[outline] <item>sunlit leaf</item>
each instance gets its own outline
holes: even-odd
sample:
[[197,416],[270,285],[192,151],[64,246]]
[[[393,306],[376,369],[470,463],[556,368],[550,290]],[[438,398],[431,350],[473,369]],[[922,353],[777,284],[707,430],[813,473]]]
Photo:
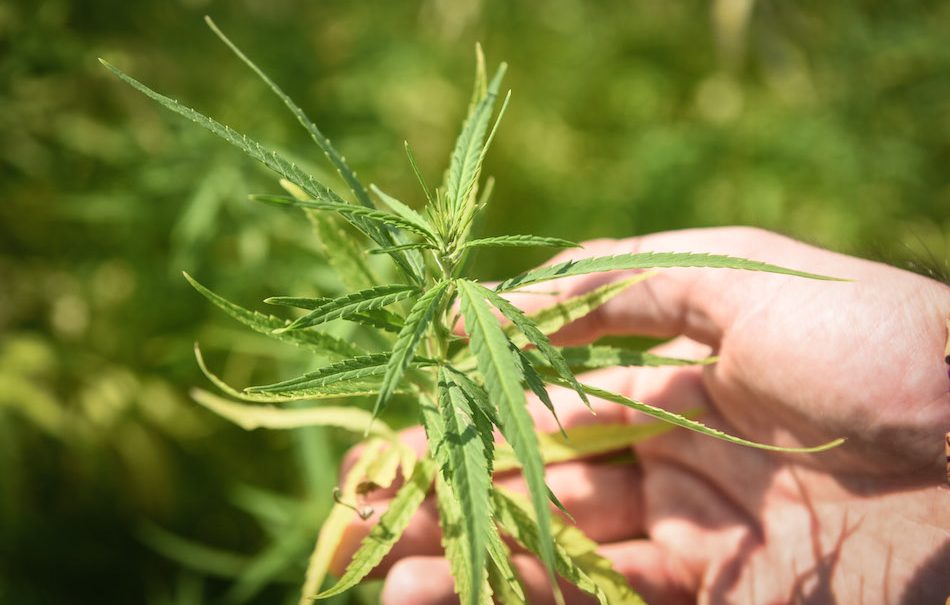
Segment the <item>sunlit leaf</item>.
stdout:
[[280,408],[264,405],[249,405],[232,402],[200,389],[192,389],[191,395],[194,400],[210,410],[247,430],[253,430],[258,428],[279,429],[291,429],[309,426],[330,426],[360,433],[364,432],[369,428],[371,434],[393,438],[393,432],[383,423],[370,423],[372,417],[367,411],[353,407]]
[[581,389],[572,371],[559,350],[552,345],[547,337],[538,327],[533,320],[527,317],[519,308],[490,289],[479,286],[483,296],[517,327],[528,340],[537,347],[537,349],[562,379],[566,380],[579,395],[582,401],[590,408],[590,404],[586,395]]
[[[592,346],[570,347],[561,348],[560,352],[566,362],[571,368],[587,370],[601,368],[622,366],[627,367],[709,365],[717,362],[719,357],[713,356],[696,359],[685,359],[662,356],[643,351],[611,346],[593,345]],[[535,351],[530,350],[525,352],[535,365],[550,365],[549,361]]]
[[[210,18],[206,16],[206,22],[215,34],[275,93],[309,133],[314,141],[320,148],[354,194],[361,205],[372,209],[374,206],[365,188],[343,157],[333,146],[330,141],[295,102],[241,50],[222,32]],[[394,243],[393,237],[387,230],[366,222],[356,216],[356,224],[375,241],[384,247]],[[421,267],[415,266],[401,252],[395,252],[391,256],[404,272],[415,277],[418,282],[421,277]]]
[[399,490],[378,522],[363,541],[338,582],[331,588],[315,596],[319,600],[342,593],[356,585],[377,565],[396,543],[408,524],[411,518],[424,499],[437,471],[435,462],[429,458],[424,458],[416,464],[413,474]]
[[[646,439],[666,433],[676,428],[664,421],[638,424],[597,424],[573,427],[566,430],[566,435],[558,432],[552,433],[539,433],[538,437],[541,453],[545,464],[564,462],[624,449],[632,446]],[[495,451],[495,472],[501,472],[520,467],[509,444],[498,444]]]
[[466,280],[457,280],[461,303],[462,314],[470,337],[470,344],[490,398],[498,407],[502,433],[513,448],[522,466],[523,472],[537,517],[540,521],[539,554],[546,567],[553,571],[553,546],[549,529],[550,514],[547,506],[547,490],[544,480],[544,469],[531,417],[527,409],[527,401],[521,386],[521,377],[517,360],[509,347],[509,342],[497,320],[493,315],[476,284]]
[[417,289],[413,286],[398,284],[377,286],[344,295],[324,302],[305,315],[295,320],[285,327],[277,329],[277,333],[311,327],[338,319],[347,319],[365,312],[380,309],[418,293]]
[[467,560],[467,576],[470,581],[470,594],[467,602],[473,605],[479,602],[484,595],[482,590],[483,578],[486,572],[486,535],[491,524],[489,498],[491,451],[486,452],[484,435],[479,434],[479,426],[475,421],[477,412],[461,387],[452,380],[452,374],[442,370],[439,381],[440,397],[440,409],[444,427],[444,437],[438,449],[437,459],[449,470],[446,478],[449,483],[460,511],[459,522],[464,526]]
[[199,346],[195,343],[194,350],[195,356],[200,369],[203,373],[214,385],[227,394],[237,399],[244,401],[263,403],[279,403],[303,400],[313,400],[372,395],[378,394],[379,386],[362,381],[354,381],[284,392],[279,394],[269,393],[250,393],[233,388],[209,370],[202,356]]
[[250,197],[256,201],[282,206],[289,206],[334,212],[345,217],[358,217],[375,223],[380,226],[387,226],[396,227],[421,236],[434,243],[436,239],[432,233],[413,222],[405,219],[398,215],[387,212],[354,205],[343,202],[333,202],[317,200],[299,200],[293,197],[268,195],[254,195]]
[[698,253],[646,252],[642,253],[587,258],[567,261],[533,270],[502,282],[495,289],[500,293],[528,285],[570,276],[617,270],[684,267],[725,268],[767,272],[823,280],[842,281],[838,278],[799,271],[757,261],[721,255]]
[[462,248],[495,247],[551,247],[568,248],[579,247],[579,244],[558,238],[537,236],[533,235],[504,235],[477,239],[466,241]]
[[[623,396],[619,394],[588,385],[582,383],[582,388],[590,395],[626,406],[668,423],[732,443],[765,450],[790,453],[812,453],[824,451],[841,445],[845,441],[842,437],[814,447],[798,448],[789,448],[759,443],[733,436],[681,415],[638,401]],[[566,386],[561,380],[552,377],[550,381]]]
[[[492,492],[496,515],[496,520],[503,530],[525,548],[536,554],[540,554],[543,542],[541,537],[545,530],[537,522],[536,517],[526,504],[521,502],[513,495],[496,488]],[[603,590],[576,564],[562,546],[554,542],[552,547],[555,572],[585,592],[596,597],[602,605],[610,605]],[[552,533],[549,525],[547,532]]]
[[419,297],[408,314],[403,330],[399,334],[393,348],[373,412],[376,417],[385,407],[413,358],[415,351],[440,305],[443,297],[449,286],[449,281],[442,281],[432,287]]
[[229,315],[246,326],[260,333],[270,336],[282,342],[286,342],[310,349],[332,360],[367,354],[364,350],[349,342],[324,334],[313,331],[282,333],[274,333],[288,326],[290,322],[268,315],[246,309],[227,300],[206,288],[188,274],[183,272],[184,277],[196,290]]

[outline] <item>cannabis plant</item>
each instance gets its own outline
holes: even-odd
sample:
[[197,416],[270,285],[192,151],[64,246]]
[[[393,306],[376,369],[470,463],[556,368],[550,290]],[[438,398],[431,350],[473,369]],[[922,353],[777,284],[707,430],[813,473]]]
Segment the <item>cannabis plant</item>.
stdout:
[[[350,200],[265,146],[151,89],[106,62],[105,66],[132,87],[231,143],[278,174],[286,195],[252,195],[253,200],[303,212],[313,223],[331,262],[356,289],[335,298],[270,297],[266,303],[304,310],[293,321],[249,310],[213,293],[186,274],[191,285],[221,309],[253,330],[312,351],[319,367],[293,379],[237,390],[209,371],[196,345],[197,362],[210,381],[231,399],[196,389],[195,400],[246,428],[290,428],[322,423],[365,434],[363,452],[333,496],[336,503],[320,532],[303,587],[303,601],[338,595],[359,583],[388,553],[434,485],[443,543],[461,601],[468,605],[526,602],[503,535],[539,556],[552,580],[558,575],[607,604],[642,602],[609,563],[594,552],[595,544],[580,533],[544,481],[544,463],[619,449],[655,431],[655,427],[592,427],[551,435],[535,433],[524,389],[530,390],[554,414],[546,384],[569,387],[585,404],[593,396],[644,412],[665,423],[750,447],[781,449],[724,434],[693,419],[581,383],[573,371],[615,365],[653,365],[690,363],[617,347],[597,346],[563,348],[552,345],[549,335],[652,274],[644,271],[527,316],[504,296],[526,286],[593,272],[684,267],[700,267],[762,271],[819,279],[823,277],[750,260],[710,254],[648,252],[572,260],[527,272],[488,287],[465,276],[473,254],[481,248],[542,246],[571,248],[577,245],[561,239],[531,235],[473,236],[475,221],[490,199],[491,179],[482,184],[482,164],[508,102],[507,94],[493,120],[506,65],[487,78],[483,54],[478,50],[474,94],[440,187],[429,187],[407,145],[408,163],[419,183],[425,207],[420,211],[373,186],[365,187],[342,156],[296,104],[209,20],[210,27],[278,96],[302,124],[349,188]],[[392,485],[401,472],[404,482],[335,585],[319,592],[345,525],[357,515],[371,516],[359,503],[367,492]],[[398,393],[415,400],[429,442],[428,453],[419,459],[379,417]],[[378,336],[375,351],[333,336],[323,328],[335,321],[358,322]],[[527,500],[492,486],[492,473],[519,468],[528,489]],[[274,407],[266,404],[368,397],[373,411],[351,406]],[[367,254],[387,255],[399,276],[393,284],[378,281]],[[506,443],[493,441],[496,427]],[[834,443],[797,451],[818,451]]]

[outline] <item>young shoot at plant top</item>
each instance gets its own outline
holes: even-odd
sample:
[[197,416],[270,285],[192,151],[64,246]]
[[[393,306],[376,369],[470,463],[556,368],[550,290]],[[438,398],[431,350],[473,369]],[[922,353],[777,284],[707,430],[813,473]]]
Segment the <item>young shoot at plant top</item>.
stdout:
[[[301,602],[334,596],[360,583],[391,549],[434,484],[444,546],[461,601],[467,605],[526,602],[503,533],[540,558],[551,577],[560,576],[607,604],[643,602],[618,573],[592,551],[596,545],[549,508],[561,505],[544,480],[544,463],[615,450],[659,432],[659,427],[590,426],[558,436],[535,433],[524,388],[530,389],[554,413],[545,384],[571,387],[583,402],[594,396],[649,414],[660,421],[745,446],[793,452],[816,452],[836,446],[840,440],[807,449],[785,449],[744,440],[704,426],[699,421],[580,383],[574,370],[613,366],[707,363],[713,360],[675,360],[613,346],[556,347],[547,336],[653,274],[642,272],[527,316],[502,295],[530,284],[593,272],[674,267],[701,267],[773,272],[813,279],[832,279],[741,258],[693,253],[637,253],[569,261],[520,274],[490,289],[464,276],[471,255],[480,248],[521,246],[574,247],[568,240],[530,235],[504,235],[473,239],[472,227],[491,194],[491,179],[482,184],[482,164],[510,97],[506,93],[496,113],[505,67],[503,63],[489,80],[480,48],[472,100],[441,185],[430,189],[407,144],[408,163],[419,182],[424,208],[419,212],[375,186],[366,187],[305,113],[208,19],[209,26],[277,95],[308,132],[350,189],[348,200],[288,160],[251,139],[151,89],[106,62],[107,69],[139,91],[231,143],[278,174],[286,195],[252,195],[255,200],[300,211],[312,222],[330,261],[353,291],[335,298],[272,297],[265,302],[306,311],[292,321],[246,309],[218,296],[185,274],[195,289],[236,320],[265,335],[312,351],[322,366],[290,380],[240,389],[229,386],[208,369],[196,344],[196,357],[203,372],[230,400],[196,389],[195,400],[247,429],[262,427],[281,429],[323,424],[366,434],[365,448],[345,480],[318,538],[305,579]],[[355,512],[349,503],[368,489],[390,486],[400,471],[405,481],[336,584],[321,591],[331,557]],[[415,399],[430,446],[420,460],[379,417],[396,393]],[[359,324],[387,346],[371,351],[320,330],[337,319]],[[267,405],[302,400],[361,398],[372,397],[372,413],[357,407],[274,407]],[[530,494],[526,500],[492,486],[492,473],[518,467]],[[400,278],[394,283],[380,281],[364,253],[388,255]],[[468,340],[452,334],[460,314]],[[492,433],[497,427],[506,443],[495,444]]]

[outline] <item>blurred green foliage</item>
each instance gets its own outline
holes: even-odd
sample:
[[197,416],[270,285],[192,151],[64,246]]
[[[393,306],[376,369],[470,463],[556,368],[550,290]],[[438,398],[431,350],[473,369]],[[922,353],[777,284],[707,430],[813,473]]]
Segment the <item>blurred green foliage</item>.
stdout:
[[[431,182],[440,174],[468,99],[474,41],[481,40],[491,61],[509,60],[513,102],[486,165],[498,182],[483,233],[530,232],[579,240],[694,226],[749,224],[776,230],[831,248],[924,270],[946,271],[950,233],[950,4],[934,2],[797,3],[745,0],[651,2],[558,0],[512,3],[496,0],[332,1],[260,0],[223,1],[7,0],[0,13],[0,601],[22,603],[146,603],[292,602],[348,437],[314,429],[286,434],[244,433],[190,404],[186,390],[201,381],[191,356],[191,342],[198,338],[229,383],[276,379],[307,367],[301,354],[248,335],[187,288],[178,271],[187,270],[221,294],[249,306],[269,295],[331,293],[339,286],[329,278],[307,225],[295,215],[248,203],[246,193],[276,191],[272,177],[241,154],[111,79],[94,60],[99,55],[169,95],[285,151],[326,179],[321,157],[276,100],[205,28],[200,16],[209,12],[314,118],[362,175],[405,200],[419,197],[401,145],[408,138]],[[482,255],[477,270],[484,277],[500,277],[542,261],[544,252]],[[349,600],[372,602],[372,588]]]

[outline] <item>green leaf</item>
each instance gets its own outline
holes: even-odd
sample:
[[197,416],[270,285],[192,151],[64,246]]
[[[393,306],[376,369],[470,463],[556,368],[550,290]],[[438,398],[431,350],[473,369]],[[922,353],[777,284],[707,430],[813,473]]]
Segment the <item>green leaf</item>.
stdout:
[[[313,198],[334,203],[346,204],[337,194],[298,167],[275,152],[267,149],[257,142],[210,118],[167,97],[156,92],[112,65],[100,58],[100,62],[115,75],[136,89],[172,111],[190,120],[230,143],[284,178],[300,187]],[[355,215],[349,215],[353,224],[381,246],[386,247],[395,243],[388,231]],[[392,256],[402,270],[416,281],[421,281],[421,275],[398,253]]]
[[[329,139],[324,135],[295,102],[225,35],[221,32],[210,18],[206,17],[207,24],[218,37],[275,93],[309,133],[314,141],[321,149],[347,185],[352,191],[361,205],[367,208],[375,208],[367,191],[343,157],[332,145]],[[394,244],[393,236],[386,230],[355,217],[357,226],[383,247]],[[401,253],[393,253],[392,257],[402,270],[419,282],[422,278],[421,267],[416,266]],[[325,198],[313,195],[321,200]],[[337,201],[341,201],[337,196]]]
[[512,446],[522,466],[525,480],[541,527],[540,532],[539,553],[548,571],[553,570],[554,559],[553,546],[549,525],[550,514],[547,505],[547,490],[544,480],[544,469],[539,450],[539,446],[522,388],[518,361],[511,352],[509,341],[482,296],[476,283],[465,280],[457,280],[462,312],[470,339],[470,347],[475,357],[491,401],[498,406],[502,432],[506,439]]
[[[325,580],[329,566],[347,528],[357,514],[352,508],[338,502],[333,507],[321,526],[316,544],[309,560],[299,605],[309,605]],[[374,438],[364,442],[364,449],[343,481],[341,492],[343,498],[348,501],[354,500],[357,486],[362,482],[368,468],[383,457],[392,455],[393,448],[384,449],[384,441]]]
[[452,374],[452,379],[465,393],[469,401],[474,403],[474,406],[479,409],[486,420],[491,424],[496,426],[500,425],[497,412],[497,407],[491,404],[488,396],[483,387],[474,382],[463,372],[450,365],[446,365],[444,369]]
[[[582,388],[590,395],[637,410],[668,423],[732,443],[765,450],[790,453],[812,453],[824,451],[841,445],[845,440],[840,438],[821,445],[805,448],[788,448],[764,444],[740,438],[706,426],[694,420],[645,403],[628,398],[618,394],[588,385],[582,384]],[[561,379],[552,378],[550,381],[566,386]]]
[[373,411],[374,417],[378,415],[385,407],[407,368],[414,357],[415,351],[440,305],[450,282],[442,281],[433,286],[418,298],[408,314],[404,327],[397,337]]
[[[569,461],[626,449],[644,440],[673,430],[673,426],[664,422],[653,422],[636,424],[600,424],[572,427],[563,433],[539,433],[538,438],[543,461],[546,465],[556,463]],[[499,444],[495,451],[495,473],[519,468],[518,462],[510,446],[506,444]]]
[[467,241],[462,247],[466,248],[489,247],[554,247],[567,248],[580,247],[579,244],[558,238],[537,236],[533,235],[506,235],[476,239]]
[[[656,355],[643,351],[611,346],[593,345],[592,346],[572,347],[561,348],[560,351],[567,364],[572,368],[585,370],[619,366],[628,367],[642,367],[708,365],[718,362],[718,356],[712,356],[699,359],[688,359],[674,358]],[[535,365],[544,365],[550,362],[536,352],[530,350],[525,352]]]
[[427,203],[431,206],[433,202],[430,192],[423,175],[419,168],[414,155],[408,142],[409,141],[404,141],[405,150],[411,167],[425,195]]
[[[354,313],[344,319],[387,331],[398,333],[404,325],[404,319],[399,315],[385,309],[376,309],[366,312]],[[278,296],[268,298],[263,301],[268,304],[286,306],[311,310],[317,309],[331,301],[331,298],[317,298]]]
[[[452,374],[443,370],[439,377],[440,399],[440,409],[444,425],[444,436],[441,446],[437,450],[440,462],[449,471],[446,476],[460,508],[460,521],[464,527],[468,568],[467,578],[472,579],[470,597],[466,602],[475,605],[482,599],[482,581],[477,580],[484,577],[486,572],[486,536],[491,523],[489,499],[490,469],[488,459],[492,453],[485,450],[485,436],[480,434],[475,420],[477,412],[472,406],[461,387],[452,380]],[[491,439],[490,426],[487,438]]]
[[[455,591],[462,603],[469,605],[492,605],[492,590],[487,584],[487,569],[483,563],[479,569],[472,556],[472,537],[468,530],[465,515],[459,499],[451,485],[441,475],[436,478],[436,498],[442,535],[442,542],[455,582]],[[489,518],[488,527],[493,526]],[[484,550],[481,556],[485,558]],[[476,572],[481,568],[481,573]]]
[[[630,287],[654,276],[658,272],[644,272],[623,280],[612,282],[590,291],[537,311],[529,316],[541,332],[547,335],[553,334],[566,325],[589,314],[615,297]],[[517,334],[517,326],[511,326],[506,329],[507,333],[519,348],[528,344],[528,339],[522,334]]]
[[726,268],[775,273],[821,280],[842,281],[837,278],[799,271],[752,260],[721,255],[697,253],[647,252],[643,253],[586,258],[568,261],[530,271],[504,281],[496,287],[496,291],[503,292],[528,285],[570,276],[617,270],[684,267]]
[[[479,286],[483,296],[517,327],[547,360],[560,377],[568,382],[579,395],[582,401],[590,408],[590,403],[560,351],[551,344],[548,338],[538,327],[535,322],[530,319],[516,306],[496,293],[489,289]],[[554,414],[553,406],[547,403]]]
[[378,196],[391,210],[404,219],[414,224],[420,231],[433,235],[433,227],[425,218],[413,209],[394,197],[384,192],[375,185],[371,185],[370,188],[374,194]]
[[359,381],[354,381],[341,384],[328,385],[316,388],[285,392],[280,394],[268,393],[252,393],[242,392],[230,386],[210,371],[205,363],[198,344],[195,342],[194,351],[197,362],[202,372],[214,385],[227,394],[237,399],[244,401],[263,403],[279,403],[302,400],[313,400],[372,395],[378,394],[379,389],[378,385]]
[[500,538],[496,525],[493,522],[487,535],[488,539],[489,567],[488,565],[489,583],[494,593],[502,605],[524,605],[526,598],[520,581],[512,563],[510,551]]
[[328,335],[315,332],[296,332],[275,334],[274,331],[284,328],[291,323],[276,317],[248,310],[225,299],[206,288],[194,279],[187,273],[183,272],[184,278],[201,294],[236,320],[258,332],[272,337],[280,341],[289,343],[310,349],[327,358],[333,360],[362,355],[367,353],[355,345]]
[[[543,527],[537,522],[536,518],[524,503],[511,494],[495,488],[492,493],[496,514],[496,520],[504,531],[524,547],[537,554],[541,553]],[[558,574],[585,592],[596,597],[602,605],[610,605],[603,590],[576,564],[560,544],[555,543],[553,548],[554,568]],[[551,532],[550,524],[547,528],[547,533]],[[557,586],[552,581],[552,586]]]
[[[247,430],[254,430],[259,428],[278,429],[293,429],[308,426],[331,426],[355,432],[365,432],[370,426],[372,416],[367,411],[352,407],[279,408],[269,406],[240,404],[224,399],[200,389],[192,389],[191,395],[194,400],[208,409]],[[396,436],[389,427],[381,423],[373,423],[370,433],[392,439]]]
[[[305,209],[305,214],[310,222],[314,231],[317,235],[321,251],[346,287],[351,290],[365,289],[379,283],[374,271],[367,262],[361,241],[341,222],[341,218],[330,214]],[[304,200],[311,198],[303,189],[285,179],[280,179],[280,186],[297,199]]]
[[604,601],[610,605],[646,605],[645,601],[635,592],[622,574],[615,570],[610,560],[603,557],[597,553],[597,543],[586,537],[580,529],[554,517],[553,522],[556,542],[573,565],[587,576],[590,580],[604,594]]
[[248,393],[278,393],[298,391],[305,388],[311,388],[331,386],[335,383],[383,375],[389,359],[389,354],[373,354],[348,359],[322,367],[316,370],[291,379],[267,385],[253,386],[244,390]]
[[563,432],[564,430],[543,380],[542,379],[523,352],[511,343],[510,348],[517,361],[526,386],[535,394],[542,403],[550,412],[554,418],[560,430]]
[[451,158],[445,185],[446,199],[453,216],[460,217],[463,213],[463,207],[467,202],[480,171],[483,158],[485,136],[501,82],[508,67],[502,62],[481,100],[472,109],[463,126],[462,130],[457,139]]
[[348,319],[363,312],[379,309],[409,297],[419,292],[417,288],[409,285],[396,284],[392,285],[377,286],[364,290],[344,295],[330,300],[318,306],[310,312],[276,331],[278,333],[306,328],[318,325],[338,319]]
[[423,501],[437,471],[436,464],[429,458],[423,458],[416,465],[412,475],[394,497],[385,513],[381,517],[379,522],[361,544],[340,580],[331,588],[319,594],[315,598],[320,599],[327,598],[341,593],[356,585],[377,565],[396,543],[409,523],[410,519]]
[[421,236],[431,243],[436,244],[437,240],[432,233],[405,219],[400,216],[383,211],[357,206],[343,202],[333,202],[313,200],[300,200],[287,196],[263,195],[251,195],[252,200],[282,206],[289,206],[334,212],[345,217],[359,217],[373,222],[379,225],[396,227]]
[[395,251],[416,250],[420,250],[435,249],[431,244],[424,242],[419,243],[412,243],[389,247],[390,248],[377,248],[369,250],[369,254],[388,254]]

